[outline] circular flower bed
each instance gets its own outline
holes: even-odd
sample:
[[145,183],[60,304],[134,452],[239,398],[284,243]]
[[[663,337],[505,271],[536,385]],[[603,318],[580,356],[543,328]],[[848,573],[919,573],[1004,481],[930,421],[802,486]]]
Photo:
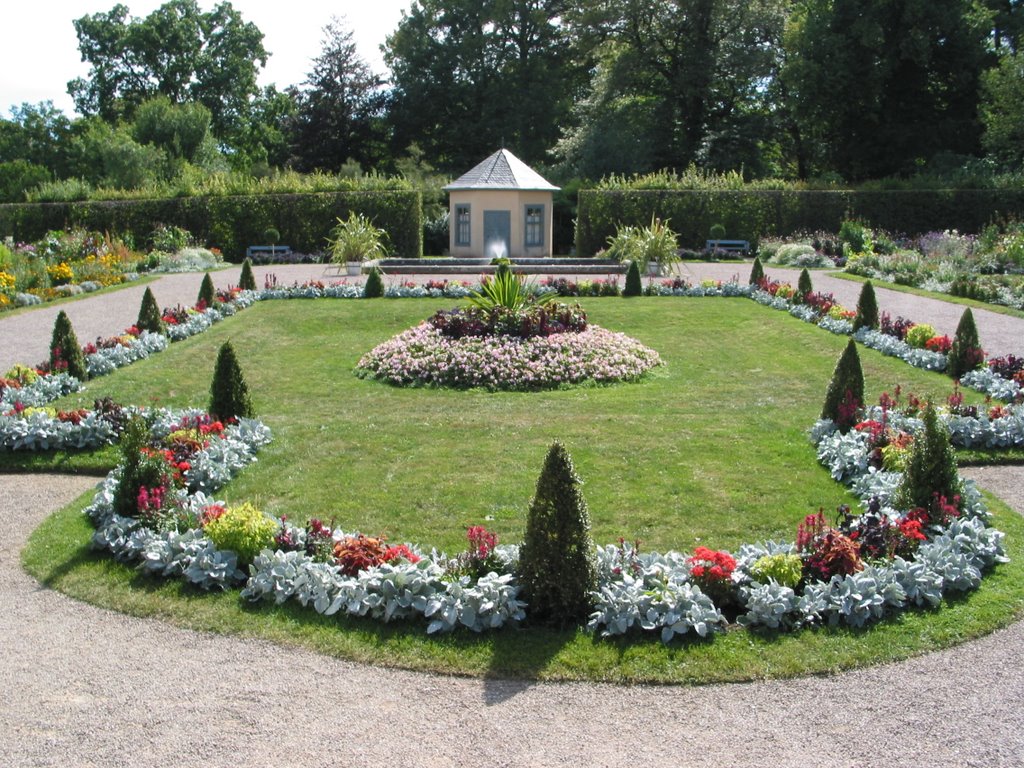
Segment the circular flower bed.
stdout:
[[433,386],[459,388],[481,387],[493,390],[523,390],[553,388],[589,381],[608,383],[635,380],[662,362],[658,353],[626,335],[590,325],[585,330],[524,337],[503,334],[454,337],[447,336],[430,322],[426,322],[405,331],[373,349],[360,360],[357,370],[359,376],[370,376],[398,386]]

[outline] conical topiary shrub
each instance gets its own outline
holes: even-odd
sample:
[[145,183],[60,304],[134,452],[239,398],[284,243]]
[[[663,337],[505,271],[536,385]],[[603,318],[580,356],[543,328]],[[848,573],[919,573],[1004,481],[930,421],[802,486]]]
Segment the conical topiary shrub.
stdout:
[[206,308],[212,307],[216,299],[216,291],[210,274],[206,273],[202,281],[197,298],[197,304],[201,304]]
[[858,414],[864,400],[864,379],[856,344],[851,338],[837,364],[827,391],[821,418],[831,419],[844,433],[857,423]]
[[939,421],[933,404],[929,401],[922,416],[923,426],[915,435],[902,480],[895,496],[895,501],[898,508],[906,510],[922,507],[930,512],[930,522],[940,523],[949,522],[939,503],[943,498],[949,506],[961,507],[962,485],[958,475],[954,452],[951,445],[948,431]]
[[861,328],[877,329],[879,326],[879,310],[872,282],[869,280],[863,286],[858,299],[857,311],[853,326],[855,332]]
[[813,285],[808,269],[803,267],[799,275],[796,294],[794,298],[797,303],[803,303],[807,295],[813,292]]
[[984,353],[981,348],[977,328],[970,308],[966,308],[962,315],[955,333],[953,342],[949,351],[946,372],[951,376],[958,379],[964,374],[981,366],[984,361]]
[[244,290],[251,290],[253,291],[257,289],[255,278],[252,269],[251,259],[247,258],[243,262],[239,279],[239,287]]
[[151,333],[158,333],[162,334],[166,332],[165,325],[163,321],[161,312],[154,295],[148,286],[144,293],[135,325],[140,331],[147,331]]
[[752,267],[748,283],[752,285],[759,285],[764,278],[764,271],[763,266],[759,258],[755,256]]
[[642,282],[639,265],[636,260],[631,260],[627,269],[624,289],[622,295],[626,297],[641,296],[643,292]]
[[239,417],[252,418],[254,413],[248,389],[243,377],[236,355],[230,342],[225,342],[220,348],[211,385],[211,397],[209,409],[210,414],[223,421]]
[[378,298],[384,296],[385,290],[380,270],[376,267],[372,267],[368,274],[366,282],[364,286],[363,298]]
[[61,309],[55,321],[51,339],[49,364],[52,372],[64,372],[82,381],[88,380],[88,375],[84,355],[70,320],[65,312]]
[[591,538],[589,514],[571,458],[562,444],[556,441],[549,449],[529,511],[524,541],[520,550],[518,576],[531,620],[561,626],[586,621],[592,605],[591,593],[597,589],[597,579],[594,548]]

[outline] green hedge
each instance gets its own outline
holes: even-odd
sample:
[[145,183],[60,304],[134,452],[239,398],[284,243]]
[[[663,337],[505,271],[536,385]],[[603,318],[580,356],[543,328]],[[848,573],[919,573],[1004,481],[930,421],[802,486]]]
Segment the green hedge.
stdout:
[[189,197],[141,200],[10,204],[0,205],[0,235],[27,242],[39,239],[48,231],[78,227],[132,237],[139,248],[145,246],[157,224],[174,225],[186,228],[205,245],[220,248],[227,259],[241,261],[248,245],[263,245],[263,233],[271,226],[280,232],[280,243],[306,254],[325,250],[325,239],[338,217],[346,218],[351,210],[365,215],[389,234],[391,251],[396,257],[417,258],[422,255],[422,205],[419,191],[403,190]]
[[689,190],[590,190],[580,190],[576,237],[577,254],[587,256],[601,250],[620,224],[647,225],[653,215],[670,220],[670,227],[679,234],[682,247],[703,248],[712,224],[724,224],[727,238],[755,241],[766,235],[784,236],[799,231],[837,232],[843,219],[851,216],[893,233],[913,235],[935,230],[956,229],[974,234],[997,217],[1024,217],[1024,190],[893,190],[875,191],[845,190],[759,190],[755,191]]

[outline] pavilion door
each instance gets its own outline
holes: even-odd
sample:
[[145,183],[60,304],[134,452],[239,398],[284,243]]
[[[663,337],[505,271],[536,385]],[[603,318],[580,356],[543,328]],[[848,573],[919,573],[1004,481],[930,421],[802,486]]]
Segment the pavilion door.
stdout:
[[484,256],[490,258],[502,256],[507,257],[511,256],[511,211],[488,211],[483,212],[484,248]]

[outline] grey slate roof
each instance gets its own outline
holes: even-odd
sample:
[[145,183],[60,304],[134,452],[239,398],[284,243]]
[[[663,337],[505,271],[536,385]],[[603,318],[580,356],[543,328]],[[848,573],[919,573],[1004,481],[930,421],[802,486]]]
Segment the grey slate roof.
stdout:
[[443,188],[447,190],[476,190],[483,189],[506,190],[553,191],[560,189],[546,180],[506,149],[501,149],[493,154],[457,179]]

